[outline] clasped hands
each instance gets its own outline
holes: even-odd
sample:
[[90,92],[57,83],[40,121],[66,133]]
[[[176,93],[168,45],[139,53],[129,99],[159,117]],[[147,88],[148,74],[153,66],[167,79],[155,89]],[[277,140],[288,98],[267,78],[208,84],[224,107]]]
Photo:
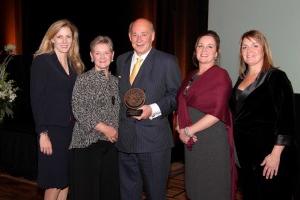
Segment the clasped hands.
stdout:
[[[196,140],[198,140],[196,135],[193,135],[195,134],[191,132],[189,127],[187,127],[180,129],[178,125],[177,125],[175,129],[179,134],[179,137],[181,141],[185,144],[189,144],[188,143],[191,137],[194,143],[198,141]],[[186,131],[189,131],[189,137],[186,133]]]
[[104,134],[108,140],[109,141],[112,143],[116,142],[118,139],[118,134],[117,130],[113,127],[104,123],[101,122],[97,124],[95,128],[98,131]]
[[104,134],[111,143],[113,143],[117,141],[118,139],[118,134],[117,130],[113,127],[111,126],[107,126],[106,130],[105,131],[104,133],[103,131]]

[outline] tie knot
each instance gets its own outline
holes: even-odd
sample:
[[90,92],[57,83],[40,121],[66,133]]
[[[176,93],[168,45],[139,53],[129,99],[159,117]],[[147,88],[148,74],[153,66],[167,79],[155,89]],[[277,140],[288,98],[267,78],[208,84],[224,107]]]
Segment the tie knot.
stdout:
[[136,59],[136,63],[140,63],[142,60],[142,58],[141,57],[137,57]]

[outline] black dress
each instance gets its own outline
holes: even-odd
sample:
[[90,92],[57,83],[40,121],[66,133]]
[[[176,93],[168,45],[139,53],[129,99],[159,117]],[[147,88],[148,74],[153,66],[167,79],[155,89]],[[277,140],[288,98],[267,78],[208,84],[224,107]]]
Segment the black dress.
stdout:
[[30,86],[31,104],[37,133],[39,142],[39,132],[48,131],[48,135],[51,141],[53,151],[52,155],[48,156],[40,152],[38,147],[39,154],[38,161],[38,176],[37,180],[40,187],[45,188],[63,188],[68,186],[68,172],[69,152],[68,148],[71,140],[73,126],[74,122],[71,107],[71,100],[72,92],[76,77],[76,73],[69,64],[69,75],[65,72],[58,59],[55,53],[50,54],[45,54],[37,56],[33,61],[31,69],[31,79]]
[[[260,74],[255,82],[242,91],[237,88],[242,81],[240,78],[235,85],[230,103],[234,119],[234,137],[240,166],[239,171],[239,182],[240,182],[244,200],[264,200],[268,199],[277,200],[290,200],[292,195],[293,182],[292,178],[294,171],[293,167],[295,159],[293,152],[293,145],[294,125],[295,121],[294,114],[293,90],[289,80],[284,72],[273,68],[268,71]],[[266,156],[272,152],[274,145],[284,145],[285,147],[281,155],[279,168],[277,176],[271,179],[267,179],[262,175],[264,167],[260,165]]]

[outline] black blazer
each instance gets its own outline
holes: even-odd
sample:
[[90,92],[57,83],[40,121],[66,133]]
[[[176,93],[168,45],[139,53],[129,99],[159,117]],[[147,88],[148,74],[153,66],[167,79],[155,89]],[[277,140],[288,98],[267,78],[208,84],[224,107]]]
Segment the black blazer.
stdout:
[[158,151],[173,147],[173,142],[172,133],[170,128],[170,124],[168,120],[168,115],[174,111],[176,107],[176,97],[177,91],[180,85],[180,76],[179,67],[177,63],[177,59],[173,55],[162,52],[152,48],[142,65],[137,76],[136,77],[132,86],[130,84],[129,79],[131,60],[133,55],[132,51],[119,56],[117,60],[117,75],[120,79],[119,84],[120,96],[122,100],[126,91],[132,87],[142,88],[146,94],[146,100],[145,104],[149,104],[156,103],[160,108],[162,115],[152,120],[144,120],[138,121],[132,118],[128,118],[126,115],[126,108],[123,102],[120,111],[120,115],[119,136],[117,146],[120,151],[131,153],[151,152]]
[[[294,96],[291,84],[285,73],[278,69],[273,68],[267,72],[260,75],[257,80],[242,92],[239,102],[236,98],[238,85],[241,83],[242,79],[238,79],[237,83],[235,84],[230,102],[230,106],[234,117],[234,130],[235,142],[240,163],[242,167],[249,166],[253,167],[258,166],[271,151],[276,144],[281,145],[290,145],[295,129]],[[284,151],[288,151],[286,147]]]
[[69,66],[70,75],[67,75],[61,65],[55,53],[50,54],[43,54],[36,57],[33,61],[31,68],[30,88],[31,104],[33,115],[35,122],[36,132],[39,133],[46,130],[48,126],[59,126],[66,127],[73,123],[71,104],[71,99],[73,87],[76,79],[76,74],[74,70]]

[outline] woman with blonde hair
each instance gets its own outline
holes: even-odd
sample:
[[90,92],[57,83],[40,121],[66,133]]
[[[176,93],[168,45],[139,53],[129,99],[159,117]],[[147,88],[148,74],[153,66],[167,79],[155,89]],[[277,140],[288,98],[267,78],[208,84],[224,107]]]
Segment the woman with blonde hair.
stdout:
[[35,122],[35,128],[38,138],[38,175],[37,180],[39,186],[45,189],[44,200],[63,200],[67,199],[69,180],[68,174],[69,164],[68,165],[69,156],[69,152],[68,148],[71,140],[74,121],[71,106],[71,99],[73,88],[77,75],[84,71],[84,65],[81,60],[79,52],[78,35],[78,31],[74,24],[64,18],[55,22],[49,27],[40,45],[39,49],[35,53],[31,68],[30,94],[32,110]]
[[293,160],[293,140],[295,122],[294,109],[294,96],[292,86],[286,74],[281,70],[274,67],[270,49],[266,38],[260,31],[254,30],[250,30],[242,35],[240,45],[240,76],[234,87],[230,102],[234,118],[234,135],[238,158],[240,163],[239,174],[239,182],[240,182],[244,200],[263,200],[267,199],[278,200],[288,200],[292,199],[292,192]]

